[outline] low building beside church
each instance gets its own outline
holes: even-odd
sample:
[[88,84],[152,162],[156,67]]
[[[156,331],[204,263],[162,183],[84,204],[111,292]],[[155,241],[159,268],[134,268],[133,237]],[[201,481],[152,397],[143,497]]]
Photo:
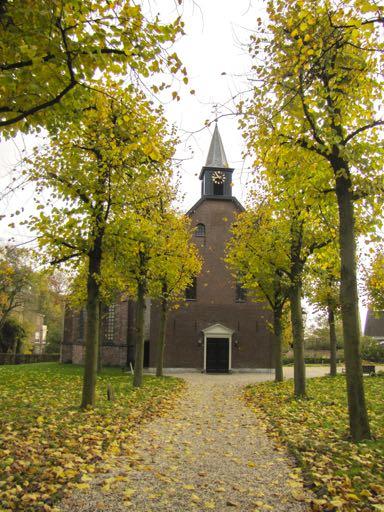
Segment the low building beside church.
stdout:
[[[232,194],[232,174],[235,170],[229,167],[217,125],[216,125],[209,150],[207,160],[200,173],[201,186],[201,197],[187,213],[195,227],[194,242],[197,246],[203,259],[202,271],[186,291],[185,299],[178,309],[170,312],[167,325],[165,355],[165,369],[193,369],[210,372],[226,372],[234,370],[270,369],[274,367],[273,336],[268,326],[272,319],[270,313],[263,304],[252,302],[239,282],[234,279],[224,261],[226,245],[230,235],[230,227],[237,214],[245,209]],[[133,360],[134,349],[134,304],[129,300],[110,307],[106,312],[102,335],[103,344],[102,355],[104,364],[125,365]],[[63,362],[81,363],[83,357],[84,319],[84,313],[67,312],[65,323],[65,331],[62,353]],[[159,314],[156,304],[148,304],[146,325],[147,335],[145,355],[145,366],[155,367]]]

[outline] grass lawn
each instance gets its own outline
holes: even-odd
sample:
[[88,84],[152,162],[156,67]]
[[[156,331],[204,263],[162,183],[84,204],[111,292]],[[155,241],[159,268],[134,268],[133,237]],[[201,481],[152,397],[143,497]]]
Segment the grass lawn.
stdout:
[[[82,368],[70,365],[62,365],[54,363],[0,367],[0,512],[14,510],[36,511],[40,510],[49,511],[54,509],[54,504],[66,487],[86,488],[89,474],[96,470],[96,463],[121,453],[129,453],[134,429],[144,420],[173,406],[175,396],[182,390],[183,381],[173,378],[157,378],[146,375],[143,388],[133,389],[131,376],[122,373],[120,369],[106,369],[98,379],[97,390],[98,405],[95,409],[83,412],[79,410],[82,381]],[[109,382],[115,392],[115,401],[107,401],[107,386]]]
[[333,378],[327,377],[308,379],[308,400],[293,400],[293,380],[277,384],[271,382],[250,386],[245,390],[245,398],[249,406],[262,415],[264,425],[277,443],[281,442],[288,445],[303,470],[305,480],[309,483],[317,497],[312,505],[313,510],[367,511],[371,510],[384,511],[384,377],[365,377],[365,387],[373,436],[374,440],[355,444],[348,439],[348,425],[345,376]]

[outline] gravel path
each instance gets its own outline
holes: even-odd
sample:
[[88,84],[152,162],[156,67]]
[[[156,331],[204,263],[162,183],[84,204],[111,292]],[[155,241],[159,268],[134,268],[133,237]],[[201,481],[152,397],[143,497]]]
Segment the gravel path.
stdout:
[[134,446],[135,456],[118,457],[105,470],[104,474],[96,476],[88,490],[76,490],[61,503],[61,510],[67,512],[84,511],[117,512],[129,510],[140,512],[180,512],[213,510],[220,511],[238,510],[242,512],[272,510],[278,512],[288,511],[292,512],[309,510],[305,500],[308,496],[303,489],[299,471],[285,452],[275,448],[264,432],[254,413],[240,401],[241,386],[255,381],[266,380],[270,377],[264,374],[204,375],[196,373],[180,375],[188,382],[188,390],[175,407],[173,415],[156,419],[142,428]]

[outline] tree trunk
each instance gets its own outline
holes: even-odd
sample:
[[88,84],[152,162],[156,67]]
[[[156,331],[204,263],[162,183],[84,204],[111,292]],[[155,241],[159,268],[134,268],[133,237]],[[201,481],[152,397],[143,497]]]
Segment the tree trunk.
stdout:
[[100,274],[101,256],[101,237],[96,237],[93,249],[89,256],[87,284],[87,303],[86,307],[87,313],[86,333],[85,342],[85,360],[83,386],[81,408],[92,407],[95,405],[95,395],[97,370],[99,327],[99,286],[97,278]]
[[145,301],[146,287],[144,281],[140,280],[137,293],[136,316],[136,330],[135,351],[134,374],[133,383],[134,387],[142,387],[143,375],[144,351],[144,329],[145,307],[146,309]]
[[129,298],[127,306],[128,323],[127,340],[127,344],[126,365],[129,370],[130,365],[134,362],[134,352],[136,345],[135,339],[136,337],[135,312],[135,305],[133,301]]
[[290,307],[292,328],[293,340],[294,362],[294,395],[299,398],[306,396],[306,381],[305,372],[304,349],[304,334],[301,301],[301,283],[297,282],[291,286],[292,288],[290,294]]
[[167,322],[167,316],[168,308],[167,301],[164,297],[161,302],[160,318],[159,335],[157,349],[156,374],[157,378],[163,376],[164,351],[165,347],[166,326]]
[[275,382],[282,382],[283,380],[282,350],[282,308],[276,308],[273,312],[273,324],[274,328],[275,348]]
[[335,324],[335,318],[334,311],[331,305],[328,305],[327,311],[328,311],[329,338],[330,342],[330,375],[333,377],[337,375],[337,342]]
[[343,328],[347,388],[350,430],[353,440],[357,441],[371,438],[368,416],[366,406],[360,352],[360,325],[358,307],[358,297],[356,273],[356,252],[355,229],[352,190],[352,186],[347,165],[339,160],[333,164],[336,177],[336,191],[339,215],[339,234],[341,269],[341,284],[340,293]]
[[103,324],[103,309],[101,301],[99,301],[99,325],[98,342],[98,346],[97,367],[97,373],[101,375],[102,369],[102,352],[103,330],[102,328]]

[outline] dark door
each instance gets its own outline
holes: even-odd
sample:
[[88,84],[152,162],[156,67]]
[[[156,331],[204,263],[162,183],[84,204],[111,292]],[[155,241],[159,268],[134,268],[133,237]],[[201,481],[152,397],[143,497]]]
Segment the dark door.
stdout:
[[206,372],[229,372],[229,342],[227,338],[207,338],[206,365]]

